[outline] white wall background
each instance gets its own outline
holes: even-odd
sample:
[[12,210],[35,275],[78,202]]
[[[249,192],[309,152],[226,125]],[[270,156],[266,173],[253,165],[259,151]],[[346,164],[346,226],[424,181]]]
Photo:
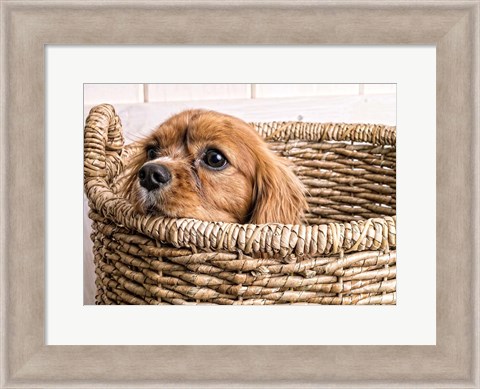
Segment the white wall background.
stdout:
[[[259,121],[289,121],[294,120],[324,122],[370,123],[396,125],[396,84],[84,84],[84,119],[95,104],[108,103],[112,104],[121,119],[125,137],[127,142],[137,139],[151,130],[170,116],[188,108],[200,108],[211,109],[236,116],[248,122]],[[92,245],[90,238],[90,221],[88,217],[88,206],[85,197],[84,206],[84,304],[94,304],[95,290]]]
[[292,121],[299,120],[317,122],[347,122],[374,123],[396,125],[396,84],[84,84],[84,118],[95,104],[109,103],[115,106],[116,111],[122,121],[126,142],[134,140],[147,133],[170,116],[187,108],[201,108],[210,109],[237,116],[246,121]]
[[381,94],[396,94],[396,84],[84,84],[84,105],[93,105],[108,101],[112,103],[137,103],[183,101],[247,99],[278,98],[285,98],[315,96],[347,96]]

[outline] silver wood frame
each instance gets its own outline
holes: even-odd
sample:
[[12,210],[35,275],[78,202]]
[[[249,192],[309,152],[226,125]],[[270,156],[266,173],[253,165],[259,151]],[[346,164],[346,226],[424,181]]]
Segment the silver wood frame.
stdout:
[[[208,1],[14,1],[2,0],[1,5],[1,140],[0,144],[1,334],[1,386],[6,388],[35,387],[243,387],[430,387],[473,388],[479,386],[479,129],[479,30],[480,0],[462,1]],[[44,135],[45,89],[44,48],[46,44],[263,44],[318,45],[327,44],[436,45],[437,51],[437,346],[71,346],[45,346],[44,341],[45,324],[44,277],[45,224]]]

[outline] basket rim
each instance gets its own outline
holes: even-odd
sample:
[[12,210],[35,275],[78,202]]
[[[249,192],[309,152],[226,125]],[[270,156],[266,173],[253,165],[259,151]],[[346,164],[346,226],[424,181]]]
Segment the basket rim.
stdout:
[[374,123],[322,122],[285,121],[271,121],[267,122],[249,122],[266,141],[281,141],[298,140],[324,142],[324,141],[369,143],[375,145],[396,146],[396,126]]

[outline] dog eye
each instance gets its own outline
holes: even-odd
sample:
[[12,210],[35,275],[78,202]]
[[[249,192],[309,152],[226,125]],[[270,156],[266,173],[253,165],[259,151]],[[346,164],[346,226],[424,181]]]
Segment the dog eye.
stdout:
[[155,159],[157,154],[156,149],[152,147],[151,147],[147,149],[147,159],[150,160]]
[[202,160],[207,166],[212,168],[215,169],[220,169],[224,168],[227,164],[227,161],[225,157],[219,151],[214,149],[209,149],[205,154]]

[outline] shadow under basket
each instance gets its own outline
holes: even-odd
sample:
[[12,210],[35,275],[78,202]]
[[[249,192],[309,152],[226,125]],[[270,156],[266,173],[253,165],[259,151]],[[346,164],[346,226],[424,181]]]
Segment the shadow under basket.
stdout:
[[396,304],[396,128],[383,125],[289,122],[252,123],[255,128],[267,141],[273,151],[290,160],[296,173],[308,190],[309,209],[303,225],[266,224],[262,225],[199,221],[194,219],[176,219],[139,215],[119,192],[129,167],[129,159],[139,150],[135,143],[124,147],[121,123],[112,106],[106,104],[93,107],[86,121],[84,139],[84,186],[89,202],[97,289],[96,304],[230,304],[253,305],[292,304]]

